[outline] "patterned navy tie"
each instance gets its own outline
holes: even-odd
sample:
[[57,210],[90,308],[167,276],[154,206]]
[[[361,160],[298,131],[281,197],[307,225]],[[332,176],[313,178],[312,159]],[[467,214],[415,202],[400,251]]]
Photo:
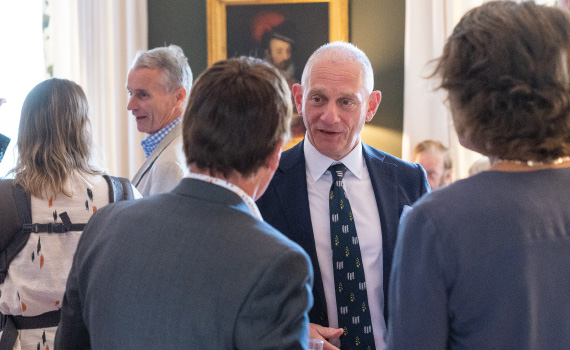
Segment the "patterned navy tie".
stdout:
[[329,195],[330,221],[336,297],[339,327],[344,329],[344,333],[340,338],[342,350],[359,349],[375,350],[375,348],[368,303],[365,277],[357,233],[349,201],[344,190],[342,180],[347,167],[342,164],[336,164],[328,168],[332,175],[333,181]]

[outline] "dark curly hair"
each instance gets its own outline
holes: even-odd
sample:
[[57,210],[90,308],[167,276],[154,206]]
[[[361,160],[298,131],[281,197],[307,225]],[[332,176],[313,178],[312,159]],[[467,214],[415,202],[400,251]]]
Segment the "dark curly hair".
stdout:
[[445,45],[443,54],[439,59],[434,75],[442,77],[440,87],[447,91],[457,132],[462,143],[466,142],[468,147],[486,155],[503,159],[530,161],[551,161],[559,157],[570,155],[570,89],[569,66],[570,36],[570,15],[558,8],[537,5],[533,2],[492,1],[474,9],[464,15]]

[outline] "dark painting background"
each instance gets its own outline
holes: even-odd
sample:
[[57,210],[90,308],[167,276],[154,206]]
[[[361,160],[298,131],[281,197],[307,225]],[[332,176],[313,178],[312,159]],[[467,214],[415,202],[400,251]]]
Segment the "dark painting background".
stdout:
[[255,17],[263,13],[277,13],[283,15],[295,29],[295,43],[292,49],[292,59],[295,66],[295,78],[299,82],[305,64],[312,52],[329,41],[329,18],[328,3],[298,3],[294,4],[237,5],[226,6],[227,28],[227,58],[244,55],[264,58],[264,52],[260,44],[254,38],[252,25]]
[[[400,156],[402,143],[404,74],[405,8],[405,0],[349,0],[349,40],[365,52],[371,60],[375,77],[375,89],[382,90],[382,101],[378,111],[369,125],[382,129],[384,133],[375,146],[389,153]],[[186,54],[195,77],[199,75],[207,66],[207,13],[205,0],[148,0],[148,40],[149,48],[174,44],[181,46]],[[308,24],[315,24],[312,18],[321,15],[310,10]]]

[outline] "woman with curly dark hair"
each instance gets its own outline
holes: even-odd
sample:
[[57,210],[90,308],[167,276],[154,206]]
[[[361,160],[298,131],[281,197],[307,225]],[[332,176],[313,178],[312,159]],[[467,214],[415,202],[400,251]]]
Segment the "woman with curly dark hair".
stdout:
[[492,166],[490,170],[452,184],[425,197],[406,216],[398,238],[391,275],[389,303],[388,349],[570,349],[570,16],[561,9],[537,5],[533,2],[492,1],[470,11],[461,20],[448,40],[435,72],[441,79],[441,88],[447,91],[456,131],[462,145],[489,157]]

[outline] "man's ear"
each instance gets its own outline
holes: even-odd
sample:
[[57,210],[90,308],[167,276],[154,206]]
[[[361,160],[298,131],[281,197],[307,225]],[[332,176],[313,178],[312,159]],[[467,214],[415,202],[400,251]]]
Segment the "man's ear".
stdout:
[[368,109],[367,109],[365,121],[370,122],[374,116],[378,108],[382,98],[381,93],[379,90],[374,90],[370,95],[368,101]]
[[273,172],[278,168],[282,151],[282,148],[284,144],[284,139],[281,139],[276,148],[270,155],[267,164],[271,171]]
[[444,170],[444,183],[447,185],[452,183],[452,169],[448,169]]
[[183,87],[179,87],[177,91],[176,92],[176,105],[181,107],[186,99],[187,93],[186,89]]
[[295,104],[297,111],[300,116],[302,115],[302,110],[303,94],[302,87],[300,84],[296,83],[292,85],[292,93],[294,98]]

